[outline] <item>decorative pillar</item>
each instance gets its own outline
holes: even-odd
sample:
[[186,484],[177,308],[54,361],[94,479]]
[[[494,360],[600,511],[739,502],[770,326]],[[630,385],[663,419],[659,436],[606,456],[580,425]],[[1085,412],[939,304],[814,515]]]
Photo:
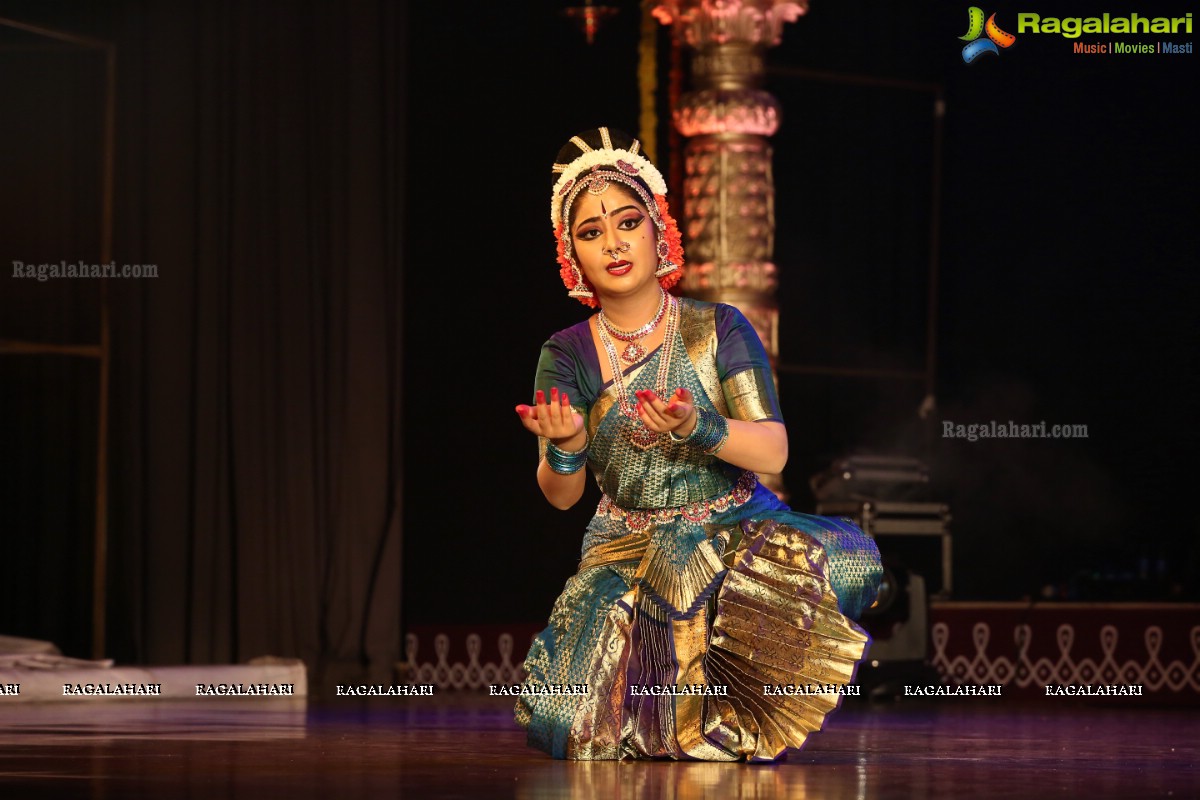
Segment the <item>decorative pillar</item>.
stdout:
[[[688,296],[737,306],[755,327],[774,365],[778,354],[778,319],[776,266],[773,261],[775,219],[771,148],[768,139],[779,127],[780,107],[774,96],[762,89],[765,49],[780,42],[782,27],[807,12],[808,0],[663,0],[652,11],[661,23],[673,26],[673,35],[691,49],[693,89],[682,96],[674,114],[674,124],[687,141],[684,151],[683,228],[688,265],[681,288]],[[783,495],[780,476],[762,476],[766,485]]]

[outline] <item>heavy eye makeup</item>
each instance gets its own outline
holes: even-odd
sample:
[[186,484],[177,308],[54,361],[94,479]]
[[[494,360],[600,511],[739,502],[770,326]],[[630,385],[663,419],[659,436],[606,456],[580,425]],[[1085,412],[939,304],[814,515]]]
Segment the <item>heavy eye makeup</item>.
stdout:
[[[644,215],[635,211],[629,213],[623,217],[616,223],[618,230],[627,231],[632,231],[639,227],[645,219]],[[576,239],[583,241],[588,241],[595,238],[602,233],[598,227],[589,225],[578,231],[575,235]]]
[[628,231],[636,229],[644,220],[644,215],[636,212],[622,219],[618,223],[618,229]]

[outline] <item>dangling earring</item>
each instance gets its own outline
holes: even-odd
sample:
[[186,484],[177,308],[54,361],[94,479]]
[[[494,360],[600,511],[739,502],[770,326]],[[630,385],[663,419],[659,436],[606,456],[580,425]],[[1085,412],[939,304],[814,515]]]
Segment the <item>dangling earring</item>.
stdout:
[[568,296],[572,297],[593,298],[594,294],[591,289],[587,286],[579,269],[572,255],[567,256],[570,262],[572,273],[575,279],[575,286],[568,291]]
[[669,251],[669,245],[665,239],[659,238],[657,245],[657,253],[660,260],[658,268],[655,273],[655,277],[659,278],[670,274],[678,269],[678,265],[668,259]]

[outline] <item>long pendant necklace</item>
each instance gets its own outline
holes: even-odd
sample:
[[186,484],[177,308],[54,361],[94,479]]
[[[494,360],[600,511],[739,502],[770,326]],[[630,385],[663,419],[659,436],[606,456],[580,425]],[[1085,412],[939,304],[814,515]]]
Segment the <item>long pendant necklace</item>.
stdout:
[[661,296],[660,305],[654,317],[646,324],[634,331],[622,331],[610,323],[602,308],[599,313],[600,322],[603,327],[611,336],[628,343],[620,356],[626,363],[633,364],[646,356],[646,350],[641,344],[640,340],[652,332],[662,319],[667,306],[667,294],[664,290]]
[[[642,450],[647,450],[657,445],[661,435],[644,427],[637,412],[629,403],[621,368],[613,341],[604,325],[599,325],[598,330],[601,341],[608,357],[614,386],[617,394],[618,409],[621,414],[634,421],[635,427],[629,438],[632,444]],[[665,395],[670,366],[672,349],[679,322],[679,301],[672,297],[668,297],[664,294],[666,309],[666,325],[654,387],[656,394],[662,399]]]

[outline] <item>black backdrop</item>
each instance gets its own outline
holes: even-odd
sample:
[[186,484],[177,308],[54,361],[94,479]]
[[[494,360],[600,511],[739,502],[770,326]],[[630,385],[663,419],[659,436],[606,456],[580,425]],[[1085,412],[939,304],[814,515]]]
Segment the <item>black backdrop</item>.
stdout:
[[[387,4],[125,3],[95,8],[79,4],[0,4],[6,14],[117,39],[122,59],[117,261],[159,263],[158,281],[119,287],[114,395],[114,586],[109,650],[128,661],[224,660],[266,652],[380,665],[397,653],[401,623],[539,621],[574,566],[594,490],[571,512],[551,510],[535,488],[533,443],[511,410],[527,398],[539,344],[584,313],[558,285],[547,212],[550,161],[568,135],[599,123],[637,130],[636,11],[629,1],[590,48],[553,3]],[[942,495],[954,505],[958,597],[1012,598],[1097,575],[1151,599],[1195,595],[1197,554],[1184,465],[1193,445],[1195,237],[1194,56],[1072,56],[1065,38],[1026,35],[1001,56],[963,65],[959,53],[965,6],[818,1],[770,53],[769,87],[784,103],[784,126],[775,138],[782,360],[794,364],[911,366],[919,363],[930,199],[931,99],[918,93],[830,85],[789,77],[789,66],[944,84],[946,93],[937,420],[1087,423],[1087,440],[939,441],[929,454]],[[7,494],[31,498],[4,519],[6,604],[0,630],[54,638],[80,653],[86,641],[87,493],[91,439],[85,415],[66,432],[50,376],[4,372],[6,403],[4,438]],[[808,511],[807,476],[851,448],[910,445],[920,392],[906,384],[785,374],[781,381],[793,449],[786,476],[796,506]],[[63,524],[27,486],[51,486],[50,472],[82,484]],[[82,409],[94,387],[83,369],[65,378]],[[1185,6],[1157,0],[1138,13],[1171,16]],[[58,334],[79,315],[35,315]],[[1067,17],[1086,6],[1059,1],[1038,11]],[[1121,581],[1157,572],[1162,559],[1167,581]],[[6,274],[0,283],[4,303],[19,295]],[[49,246],[41,260],[72,258]]]
[[[114,40],[118,46],[118,84],[115,261],[157,265],[158,278],[112,282],[114,339],[108,653],[122,660],[153,663],[228,662],[269,654],[302,657],[324,677],[366,670],[384,679],[401,650],[401,256],[404,62],[402,9],[387,3],[281,5],[129,2],[100,7],[78,3],[5,10],[12,17]],[[95,403],[95,365],[23,356],[5,358],[5,475],[30,475],[34,496],[6,480],[3,631],[54,639],[72,656],[90,651],[91,478],[95,455],[94,425],[80,424],[61,410],[63,393],[85,410]],[[41,181],[35,176],[14,190],[29,199],[6,220],[6,242],[27,261],[97,261],[95,250],[41,222],[63,213],[94,217],[95,181]],[[61,90],[29,103],[16,67],[5,78],[23,107],[37,109],[7,133],[10,141],[49,140],[42,148],[4,148],[14,167],[46,151],[40,167],[49,176],[88,170],[61,157],[96,141],[95,98]],[[4,276],[5,336],[95,340],[60,301],[88,289],[67,281],[23,282]],[[25,49],[33,37],[7,34],[9,63],[35,56],[33,72],[54,55]],[[46,511],[65,503],[71,519]],[[65,469],[82,491],[57,477]]]

